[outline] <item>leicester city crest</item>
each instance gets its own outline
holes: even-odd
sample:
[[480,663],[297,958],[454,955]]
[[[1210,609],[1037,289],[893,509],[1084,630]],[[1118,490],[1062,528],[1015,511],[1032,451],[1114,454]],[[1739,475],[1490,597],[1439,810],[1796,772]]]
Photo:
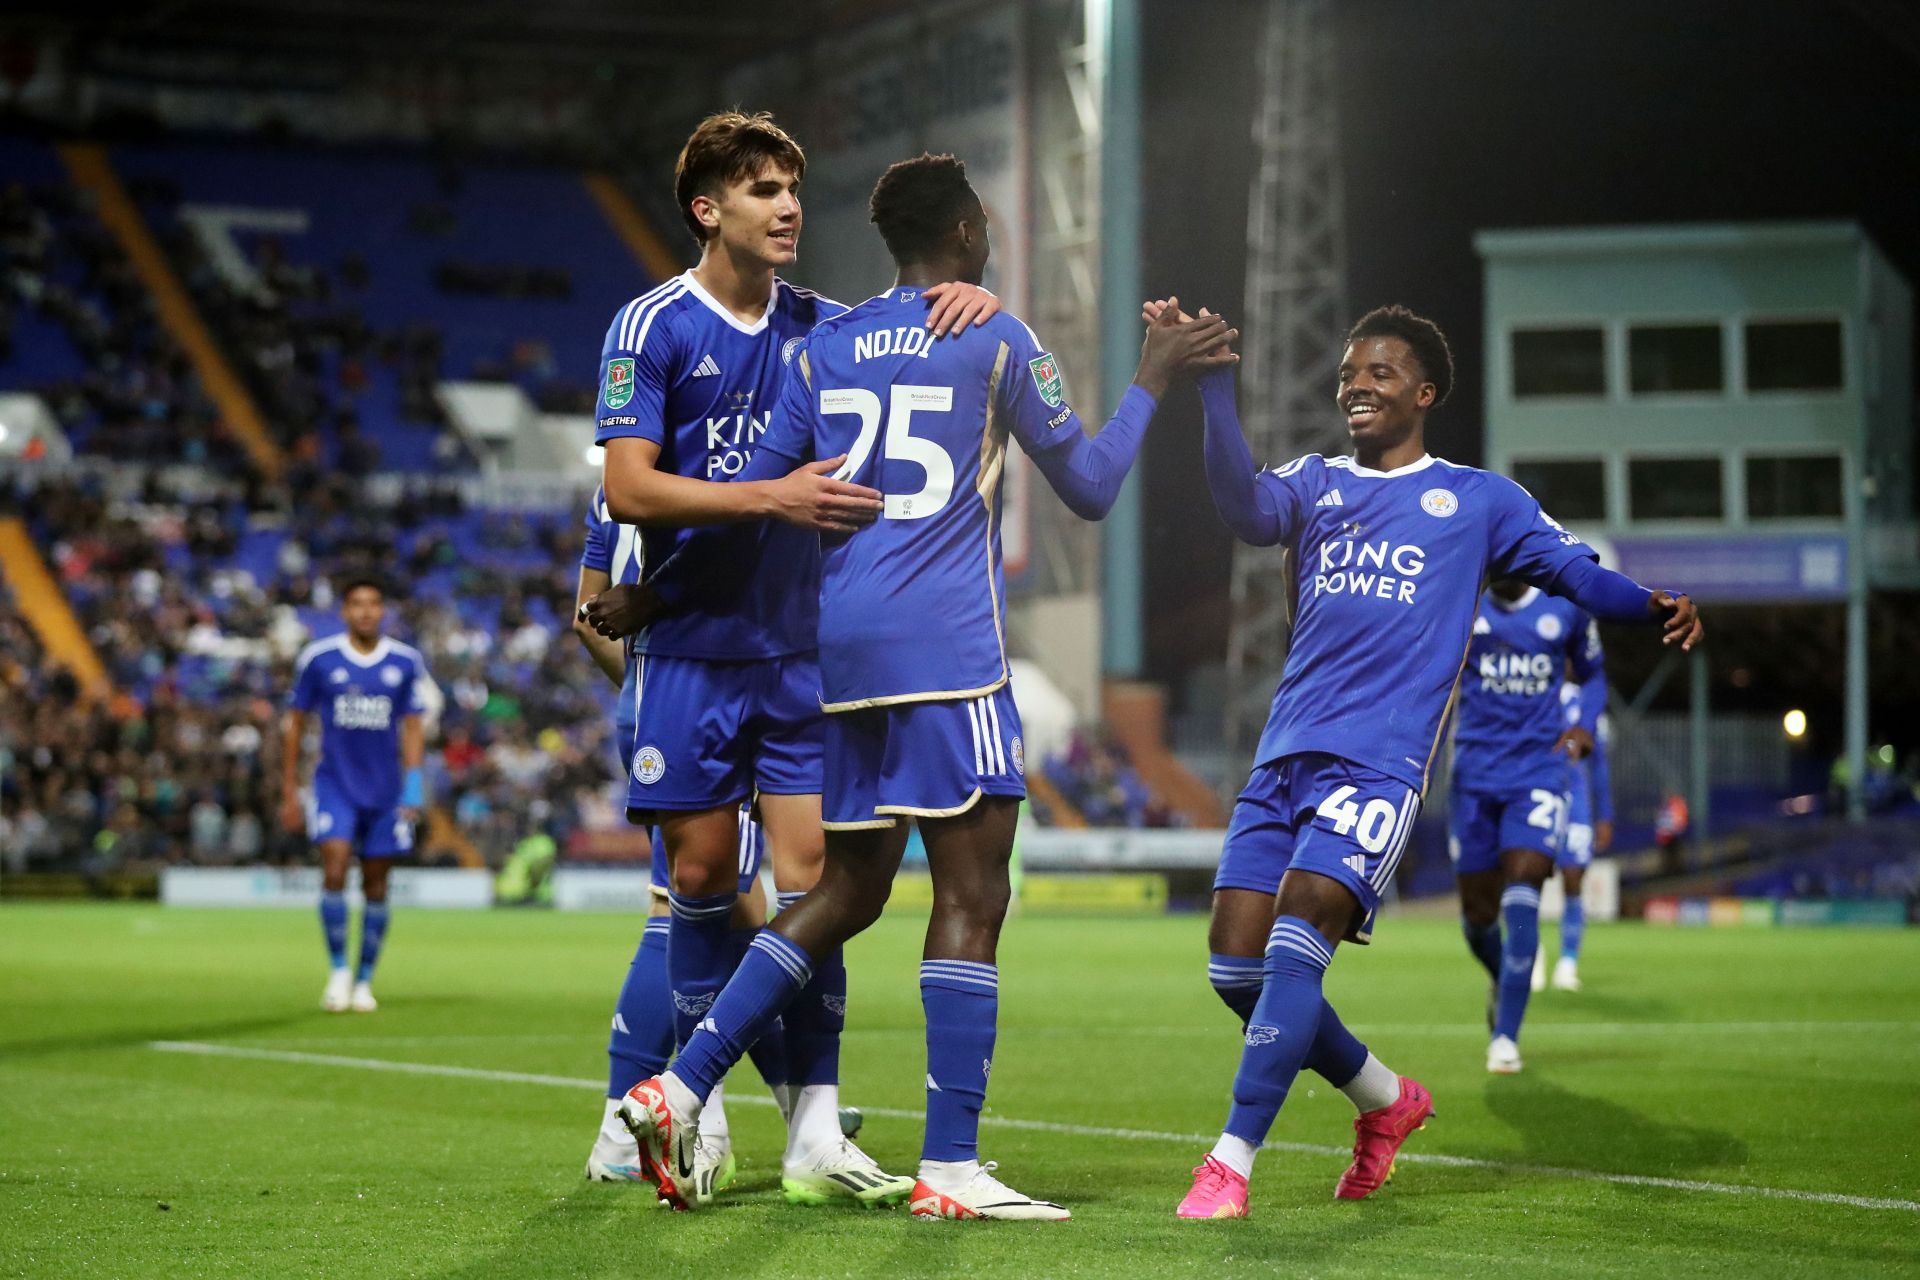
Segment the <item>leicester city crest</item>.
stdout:
[[630,357],[620,357],[608,361],[602,397],[608,409],[615,410],[625,407],[631,400],[634,392],[634,359]]
[[657,782],[664,776],[665,764],[663,755],[656,747],[649,745],[640,748],[635,754],[632,766],[632,775],[642,784],[651,785]]
[[1058,408],[1062,405],[1064,398],[1063,380],[1054,356],[1048,352],[1029,360],[1029,368],[1039,394],[1048,407]]

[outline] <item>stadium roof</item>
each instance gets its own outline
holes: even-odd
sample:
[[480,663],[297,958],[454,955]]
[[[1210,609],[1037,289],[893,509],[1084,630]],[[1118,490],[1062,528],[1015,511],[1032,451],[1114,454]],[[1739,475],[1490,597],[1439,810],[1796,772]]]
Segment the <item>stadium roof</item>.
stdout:
[[732,0],[716,5],[598,0],[542,0],[534,6],[511,0],[168,0],[148,5],[61,3],[57,0],[12,0],[6,24],[17,31],[66,34],[87,55],[99,57],[153,53],[261,55],[323,71],[350,59],[413,60],[471,64],[530,65],[550,70],[647,67],[704,70],[727,66],[767,50],[783,33],[877,16],[890,7],[875,0],[837,0],[827,3]]

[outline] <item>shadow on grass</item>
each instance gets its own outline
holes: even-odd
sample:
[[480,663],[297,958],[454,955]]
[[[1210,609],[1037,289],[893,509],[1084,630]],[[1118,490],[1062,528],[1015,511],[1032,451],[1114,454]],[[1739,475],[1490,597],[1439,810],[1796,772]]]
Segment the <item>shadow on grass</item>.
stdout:
[[[1749,1157],[1745,1141],[1733,1135],[1701,1126],[1658,1122],[1615,1102],[1574,1093],[1533,1072],[1522,1076],[1488,1079],[1484,1097],[1489,1114],[1521,1135],[1525,1147],[1521,1157],[1526,1163],[1666,1176],[1696,1169],[1743,1165]],[[1511,1152],[1502,1152],[1498,1158],[1511,1159]]]

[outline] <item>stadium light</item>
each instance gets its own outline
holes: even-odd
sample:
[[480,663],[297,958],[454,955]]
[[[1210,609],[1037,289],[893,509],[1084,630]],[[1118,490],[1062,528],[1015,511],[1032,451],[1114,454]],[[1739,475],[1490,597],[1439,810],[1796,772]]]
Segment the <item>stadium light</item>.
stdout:
[[1788,737],[1796,740],[1803,737],[1807,728],[1807,717],[1804,711],[1797,709],[1790,709],[1783,715],[1783,729]]
[[604,456],[604,447],[597,444],[590,444],[583,449],[582,460],[586,465],[597,468],[603,466]]

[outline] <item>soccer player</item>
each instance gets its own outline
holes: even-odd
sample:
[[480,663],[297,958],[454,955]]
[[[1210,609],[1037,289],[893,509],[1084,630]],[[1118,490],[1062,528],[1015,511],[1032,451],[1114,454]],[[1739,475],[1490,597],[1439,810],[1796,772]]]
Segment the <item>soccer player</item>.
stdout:
[[[816,881],[823,854],[820,816],[822,730],[816,641],[818,530],[849,531],[879,514],[881,494],[834,477],[835,457],[758,483],[726,483],[749,465],[793,355],[807,331],[845,308],[777,278],[796,258],[805,154],[769,117],[728,112],[705,119],[687,140],[675,169],[675,200],[701,251],[698,265],[629,303],[615,318],[605,340],[596,440],[605,447],[604,490],[611,520],[640,526],[644,562],[656,566],[698,525],[752,519],[754,572],[723,598],[708,597],[636,635],[636,727],[628,801],[630,817],[659,824],[671,866],[668,962],[678,1041],[685,1044],[737,963],[731,923],[738,891],[739,805],[756,794],[783,908]],[[837,1058],[846,1005],[846,969],[837,951],[820,955],[813,986],[784,1018],[792,1108],[782,1184],[794,1202],[903,1197],[911,1181],[887,1176],[840,1131]],[[998,307],[976,286],[952,286],[920,305],[913,322],[926,338]]]
[[[412,853],[415,823],[423,800],[422,766],[424,739],[421,715],[430,679],[419,651],[382,633],[385,611],[384,587],[370,576],[346,580],[340,592],[346,631],[308,644],[297,659],[282,738],[282,822],[291,833],[304,829],[321,853],[323,881],[319,912],[331,968],[321,1001],[325,1011],[371,1012],[378,1007],[370,984],[389,927],[388,882],[393,859]],[[348,910],[344,891],[350,860],[356,851],[360,859],[364,905],[356,970],[347,967]],[[321,726],[320,749],[304,814],[301,803],[300,766],[307,716],[317,716]]]
[[[1560,928],[1560,954],[1551,974],[1553,988],[1576,993],[1582,988],[1577,967],[1584,940],[1585,915],[1583,893],[1585,873],[1595,855],[1608,853],[1612,845],[1613,819],[1609,757],[1612,723],[1604,710],[1609,692],[1603,670],[1582,686],[1563,685],[1562,700],[1575,710],[1583,705],[1592,716],[1593,745],[1588,755],[1574,763],[1566,841],[1557,862],[1564,882],[1564,905]],[[1535,990],[1540,989],[1544,972],[1544,948],[1535,973]]]
[[[635,1141],[615,1112],[618,1103],[635,1083],[663,1069],[674,1047],[674,1009],[667,976],[669,874],[664,842],[657,826],[651,831],[651,908],[642,938],[628,969],[611,1021],[608,1096],[587,1166],[589,1181],[643,1183]],[[637,529],[610,520],[603,491],[596,493],[586,518],[586,537],[578,579],[574,629],[596,665],[620,690],[615,713],[614,744],[623,774],[634,749],[636,668],[623,643],[597,631],[593,617],[610,630],[625,629],[641,572]],[[765,850],[764,832],[745,802],[739,811],[739,886],[732,928],[733,949],[741,955],[767,913],[758,875]],[[706,1112],[700,1178],[716,1191],[731,1182],[735,1168],[723,1104]],[[785,1037],[777,1023],[751,1050],[754,1061],[786,1118],[791,1110]],[[848,1137],[855,1136],[861,1116],[856,1108],[841,1108],[840,1125]]]
[[1206,469],[1216,508],[1234,535],[1254,545],[1293,544],[1300,604],[1292,645],[1248,783],[1236,803],[1216,884],[1212,949],[1242,959],[1247,926],[1270,925],[1227,1124],[1177,1211],[1187,1218],[1244,1217],[1254,1158],[1301,1067],[1309,1065],[1342,1086],[1360,1108],[1354,1161],[1335,1189],[1342,1198],[1363,1198],[1384,1183],[1400,1145],[1433,1111],[1426,1088],[1385,1070],[1347,1030],[1322,994],[1322,977],[1342,939],[1364,943],[1415,818],[1466,651],[1481,583],[1490,574],[1520,578],[1575,601],[1595,617],[1665,621],[1665,641],[1691,648],[1702,632],[1690,599],[1644,588],[1599,567],[1588,549],[1547,517],[1525,491],[1506,478],[1436,459],[1425,452],[1425,419],[1452,387],[1452,359],[1439,328],[1399,306],[1365,315],[1348,334],[1335,396],[1354,443],[1352,457],[1305,456],[1272,471],[1257,471],[1240,429],[1230,375],[1202,378]]
[[1563,707],[1560,691],[1569,670],[1582,689],[1601,672],[1602,653],[1596,626],[1579,607],[1511,577],[1491,584],[1473,621],[1455,734],[1449,840],[1469,949],[1489,974],[1494,994],[1494,1017],[1486,1068],[1497,1074],[1517,1074],[1523,1066],[1517,1043],[1529,996],[1538,945],[1541,886],[1564,853],[1573,764],[1591,751],[1597,708]]
[[1224,320],[1166,321],[1150,328],[1133,384],[1103,432],[1089,440],[1065,399],[1059,367],[1024,324],[1004,314],[950,342],[932,342],[918,320],[924,290],[945,281],[979,281],[990,255],[986,215],[956,158],[924,155],[890,167],[873,190],[869,211],[898,268],[894,288],[817,327],[794,353],[792,378],[747,476],[778,474],[816,457],[843,457],[838,474],[885,494],[883,518],[859,533],[825,535],[819,605],[820,695],[826,715],[826,866],[817,886],[763,932],[670,1071],[635,1088],[622,1106],[661,1194],[682,1207],[699,1201],[683,1180],[691,1167],[690,1136],[707,1093],[763,1025],[811,987],[822,961],[881,915],[913,819],[924,837],[935,893],[919,978],[927,1024],[927,1128],[910,1211],[929,1219],[1067,1219],[1067,1209],[1007,1188],[978,1157],[978,1125],[994,1054],[998,985],[996,944],[1009,902],[1008,866],[1024,782],[1024,749],[1006,659],[999,516],[1008,438],[1015,440],[1076,513],[1098,519],[1112,506],[1158,401],[1172,380],[1233,359]]

